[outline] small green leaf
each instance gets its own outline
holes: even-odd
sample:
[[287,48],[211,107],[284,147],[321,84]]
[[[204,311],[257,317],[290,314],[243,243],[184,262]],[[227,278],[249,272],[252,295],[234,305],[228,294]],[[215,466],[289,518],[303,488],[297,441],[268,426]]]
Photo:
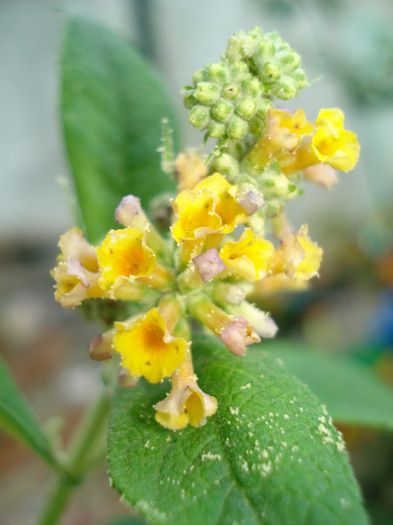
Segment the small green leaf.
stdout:
[[108,453],[110,475],[114,487],[152,523],[175,523],[179,525],[220,525],[236,523],[242,525],[295,523],[299,525],[359,525],[367,523],[360,496],[340,436],[323,407],[308,389],[261,349],[248,351],[246,358],[235,358],[222,345],[211,339],[202,338],[193,343],[193,353],[197,357],[196,368],[201,388],[218,398],[218,411],[202,429],[189,428],[173,433],[155,423],[153,406],[168,391],[168,384],[158,385],[141,384],[130,390],[119,390],[115,398],[109,430]]
[[23,442],[44,459],[48,463],[52,466],[56,466],[56,461],[52,454],[50,446],[37,421],[32,412],[11,376],[3,360],[0,357],[0,426],[9,433]]
[[383,382],[367,368],[358,364],[352,359],[336,355],[311,351],[290,343],[278,342],[265,347],[273,356],[280,357],[287,368],[308,385],[311,389],[327,407],[335,422],[371,426],[393,431],[393,389]]
[[71,167],[80,208],[80,223],[90,241],[97,242],[114,224],[114,211],[123,196],[131,193],[140,197],[145,207],[154,196],[164,191],[170,191],[174,186],[174,181],[160,169],[160,157],[157,150],[161,143],[161,119],[166,117],[173,128],[175,123],[174,112],[168,96],[157,74],[151,66],[125,39],[97,23],[79,16],[70,16],[67,21],[61,60],[61,116],[66,147]]

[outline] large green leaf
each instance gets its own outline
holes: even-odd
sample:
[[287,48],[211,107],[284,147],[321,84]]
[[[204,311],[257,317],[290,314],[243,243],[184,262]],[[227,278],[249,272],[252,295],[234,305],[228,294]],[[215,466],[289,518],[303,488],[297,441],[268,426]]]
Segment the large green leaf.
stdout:
[[113,212],[124,195],[132,193],[140,197],[145,207],[156,194],[173,189],[174,182],[160,170],[160,159],[157,150],[161,140],[161,119],[167,117],[173,126],[175,122],[173,109],[167,94],[157,74],[149,64],[125,39],[97,23],[79,16],[72,16],[67,19],[65,37],[61,59],[61,115],[66,147],[71,167],[80,208],[80,222],[91,242],[96,242],[114,225]]
[[360,525],[368,522],[362,507],[358,487],[354,479],[343,444],[325,409],[307,388],[264,351],[250,349],[246,358],[236,358],[214,340],[203,338],[192,344],[200,386],[218,399],[219,409],[202,429],[189,428],[175,433],[164,429],[155,422],[152,405],[165,395],[168,385],[141,384],[132,390],[119,390],[115,398],[109,430],[108,455],[111,480],[115,488],[152,523],[174,523],[178,525],[255,524]]
[[0,426],[12,435],[22,441],[38,454],[53,467],[57,466],[49,444],[30,408],[12,378],[3,360],[0,357]]
[[328,408],[329,412],[336,422],[371,426],[393,431],[393,389],[383,382],[367,368],[358,364],[352,359],[320,352],[307,351],[302,347],[289,343],[277,342],[265,347],[271,350],[273,356],[279,356],[284,362],[287,368],[307,384],[310,388]]

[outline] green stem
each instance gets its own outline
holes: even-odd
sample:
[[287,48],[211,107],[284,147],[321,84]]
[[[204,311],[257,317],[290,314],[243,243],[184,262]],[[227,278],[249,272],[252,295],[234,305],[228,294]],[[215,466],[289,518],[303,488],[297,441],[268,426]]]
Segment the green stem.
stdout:
[[59,477],[48,498],[47,503],[42,512],[38,525],[54,525],[61,516],[69,501],[75,487],[82,482],[83,479],[95,463],[91,461],[92,455],[97,458],[97,450],[98,444],[102,443],[102,435],[106,428],[107,424],[113,390],[113,384],[114,372],[118,370],[116,361],[111,370],[110,379],[101,391],[99,395],[87,411],[82,421],[71,442],[69,450],[68,459],[66,463],[67,472],[70,473],[71,477]]

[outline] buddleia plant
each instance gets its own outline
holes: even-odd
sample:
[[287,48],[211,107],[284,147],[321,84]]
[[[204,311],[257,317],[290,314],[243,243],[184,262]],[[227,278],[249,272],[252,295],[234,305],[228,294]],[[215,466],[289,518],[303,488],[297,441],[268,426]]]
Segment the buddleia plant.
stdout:
[[315,121],[309,120],[302,108],[292,112],[279,107],[308,85],[299,55],[276,33],[265,33],[259,29],[233,34],[220,60],[199,69],[183,92],[184,104],[189,110],[189,122],[203,133],[200,147],[180,150],[168,97],[155,73],[125,41],[105,28],[79,17],[70,17],[62,58],[62,124],[76,190],[79,223],[60,236],[58,261],[51,273],[55,282],[55,298],[64,308],[77,310],[102,324],[88,346],[90,358],[103,362],[103,391],[84,423],[65,463],[67,475],[63,474],[40,523],[54,523],[67,502],[73,485],[85,476],[97,456],[110,412],[107,452],[110,480],[124,501],[139,511],[149,523],[207,524],[312,523],[362,524],[367,522],[342,439],[327,410],[307,388],[266,351],[269,339],[276,337],[279,328],[270,314],[252,303],[261,292],[304,289],[319,273],[323,249],[313,240],[307,224],[291,225],[285,214],[285,203],[301,194],[300,184],[304,179],[329,188],[337,181],[336,170],[347,172],[355,167],[360,151],[355,133],[344,128],[344,113],[338,108],[322,108]]

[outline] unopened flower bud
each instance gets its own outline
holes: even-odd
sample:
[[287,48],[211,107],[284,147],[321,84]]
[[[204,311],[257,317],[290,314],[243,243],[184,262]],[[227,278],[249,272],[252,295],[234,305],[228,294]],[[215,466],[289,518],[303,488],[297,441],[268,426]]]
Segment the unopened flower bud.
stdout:
[[146,225],[148,221],[146,216],[141,206],[139,198],[132,195],[128,195],[123,198],[118,206],[115,211],[115,221],[127,227],[131,227],[143,230]]
[[204,129],[208,126],[210,118],[210,112],[209,108],[201,105],[195,105],[191,110],[189,116],[189,122],[195,127],[199,129]]
[[220,339],[230,351],[233,355],[242,356],[245,354],[245,347],[256,342],[260,342],[260,339],[253,327],[247,320],[242,317],[239,317],[226,326],[220,336]]
[[265,201],[261,192],[251,184],[246,183],[241,186],[236,196],[237,201],[240,206],[245,210],[248,215],[252,215],[262,208],[265,204]]
[[232,115],[234,110],[233,105],[232,103],[224,99],[219,99],[212,109],[212,113],[215,118],[219,121],[223,123],[226,123]]
[[199,82],[193,94],[194,97],[201,103],[207,105],[212,105],[217,101],[221,94],[221,90],[220,86],[212,82]]
[[227,124],[226,126],[226,130],[229,137],[236,139],[240,139],[241,138],[246,134],[248,130],[248,126],[246,122],[242,119],[240,117],[234,116],[233,116]]
[[114,351],[112,343],[114,332],[114,330],[111,330],[95,337],[89,342],[88,349],[89,356],[94,360],[99,361],[103,361],[112,358]]
[[243,97],[236,106],[235,111],[239,116],[246,120],[250,120],[254,115],[256,111],[257,108],[256,103],[253,98],[249,97]]
[[210,80],[214,82],[221,83],[225,82],[227,79],[228,72],[227,70],[227,66],[222,63],[214,63],[209,66],[208,71],[208,76]]
[[218,250],[216,248],[212,248],[192,259],[202,280],[206,282],[210,280],[222,272],[226,268],[225,264],[219,256]]
[[229,182],[235,182],[235,178],[239,173],[239,163],[237,159],[231,155],[227,153],[222,153],[214,159],[214,169],[226,176]]

